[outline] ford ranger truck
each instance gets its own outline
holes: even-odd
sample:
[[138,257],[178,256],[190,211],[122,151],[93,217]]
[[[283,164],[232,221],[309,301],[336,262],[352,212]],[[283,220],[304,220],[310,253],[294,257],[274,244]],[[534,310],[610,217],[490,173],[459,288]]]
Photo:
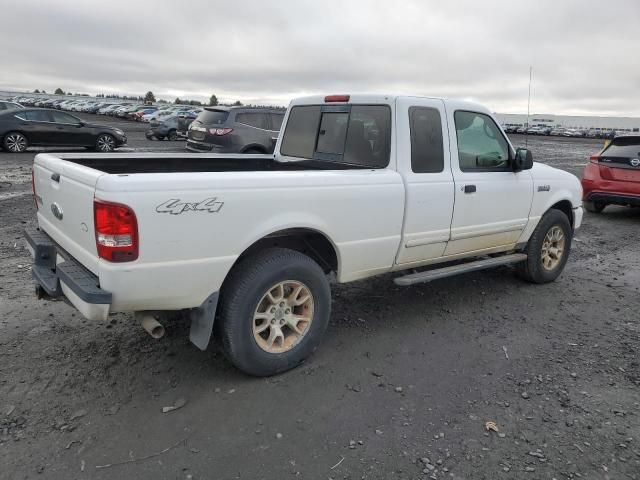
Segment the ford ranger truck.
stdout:
[[272,375],[300,365],[318,346],[331,315],[330,274],[340,283],[396,272],[395,284],[407,286],[465,272],[512,264],[522,279],[539,284],[556,280],[568,260],[573,234],[583,219],[581,184],[574,175],[532,161],[531,151],[514,148],[489,110],[475,103],[437,98],[364,94],[302,97],[291,102],[272,155],[150,153],[94,154],[37,154],[33,168],[34,195],[37,205],[37,227],[25,234],[34,257],[33,273],[40,297],[64,297],[89,320],[104,321],[114,312],[131,312],[154,337],[163,335],[161,320],[173,311],[190,320],[190,339],[199,349],[207,349],[214,327],[229,360],[239,369],[254,376]]

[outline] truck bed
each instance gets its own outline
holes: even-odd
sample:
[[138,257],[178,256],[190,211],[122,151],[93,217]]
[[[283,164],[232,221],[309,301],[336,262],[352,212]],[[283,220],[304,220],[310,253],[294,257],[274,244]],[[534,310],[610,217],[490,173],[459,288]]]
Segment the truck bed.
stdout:
[[350,165],[312,160],[293,162],[277,162],[272,155],[254,155],[240,154],[236,155],[220,154],[184,154],[180,153],[164,154],[142,154],[112,153],[107,155],[101,154],[63,154],[55,155],[59,158],[109,174],[162,173],[187,172],[244,172],[267,171],[335,170],[371,168],[355,165]]

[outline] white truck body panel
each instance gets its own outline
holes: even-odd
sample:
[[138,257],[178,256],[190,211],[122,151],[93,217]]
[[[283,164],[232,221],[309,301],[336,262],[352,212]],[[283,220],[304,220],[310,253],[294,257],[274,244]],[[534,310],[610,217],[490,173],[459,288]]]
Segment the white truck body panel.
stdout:
[[[38,154],[35,160],[35,190],[41,200],[37,224],[59,245],[99,278],[100,287],[113,295],[109,311],[174,310],[197,307],[219,289],[239,256],[256,242],[272,234],[291,229],[305,229],[322,234],[335,249],[338,262],[337,280],[343,283],[387,272],[486,253],[508,251],[527,241],[544,212],[559,201],[569,201],[574,211],[574,227],[578,227],[582,218],[580,183],[573,175],[537,163],[531,171],[465,172],[459,168],[454,111],[467,110],[492,116],[486,108],[471,103],[430,98],[381,95],[351,95],[351,104],[386,104],[391,109],[390,158],[386,169],[190,172],[110,174],[72,162],[83,155],[65,155],[66,161],[53,154]],[[93,199],[124,204],[132,209],[137,217],[140,247],[137,260],[125,263],[112,263],[98,258],[93,221]],[[437,173],[414,173],[411,168],[411,147],[408,108],[415,106],[433,107],[441,113],[445,170]],[[291,105],[315,105],[324,103],[324,97],[316,96],[295,100]],[[127,154],[125,158],[176,158],[176,154]],[[208,210],[181,209],[179,205],[206,202],[216,206]],[[301,159],[274,154],[278,162],[295,162]],[[51,209],[55,202],[65,211],[62,220]],[[468,183],[478,188],[474,194],[464,193]],[[275,151],[280,152],[283,135],[278,136]],[[283,124],[284,132],[291,110],[287,111]],[[60,182],[52,181],[52,174],[60,174]]]

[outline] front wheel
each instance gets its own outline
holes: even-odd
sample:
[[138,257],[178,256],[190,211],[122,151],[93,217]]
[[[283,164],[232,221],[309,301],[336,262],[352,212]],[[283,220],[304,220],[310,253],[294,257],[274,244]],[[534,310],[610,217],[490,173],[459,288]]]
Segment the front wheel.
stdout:
[[116,143],[115,138],[108,134],[100,134],[97,139],[95,149],[100,152],[111,152],[115,149]]
[[4,136],[3,146],[6,150],[13,153],[21,153],[25,151],[28,147],[28,142],[26,137],[22,133],[16,132],[11,132]]
[[526,248],[527,260],[518,265],[518,273],[524,279],[530,282],[542,284],[554,281],[562,272],[566,264],[571,247],[572,235],[572,229],[568,217],[560,210],[552,209],[544,214],[529,240]]
[[245,373],[256,376],[269,376],[294,368],[306,359],[317,347],[328,324],[331,305],[329,284],[323,271],[317,263],[302,253],[290,249],[272,248],[247,258],[232,271],[222,290],[220,309],[221,336],[224,352],[232,364]]
[[177,131],[175,130],[170,130],[168,133],[168,139],[171,141],[176,141],[178,137],[177,135]]

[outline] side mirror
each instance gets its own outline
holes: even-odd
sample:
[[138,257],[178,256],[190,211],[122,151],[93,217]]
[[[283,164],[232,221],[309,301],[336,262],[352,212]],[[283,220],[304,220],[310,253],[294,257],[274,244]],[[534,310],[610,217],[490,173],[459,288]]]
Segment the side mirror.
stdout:
[[83,127],[85,126],[85,122],[81,121],[77,124],[77,126],[78,128]]
[[533,168],[533,160],[532,153],[528,149],[522,148],[517,148],[515,156],[512,162],[513,171],[516,172]]

